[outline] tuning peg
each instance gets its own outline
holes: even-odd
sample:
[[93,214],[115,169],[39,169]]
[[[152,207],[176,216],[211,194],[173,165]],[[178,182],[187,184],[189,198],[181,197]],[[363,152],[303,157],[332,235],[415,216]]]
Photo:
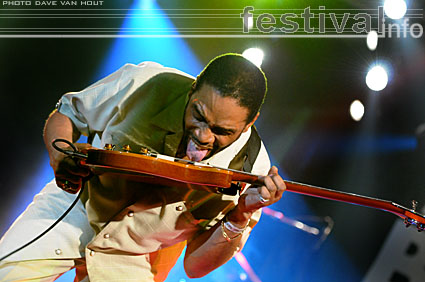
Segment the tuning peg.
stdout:
[[145,147],[142,146],[139,152],[140,154],[153,157],[157,157],[157,154],[156,153],[151,151],[149,148]]
[[132,151],[131,150],[131,149],[130,145],[125,145],[122,147],[123,151],[128,152]]
[[115,146],[116,145],[110,144],[105,144],[104,149],[107,150],[114,150]]
[[404,223],[406,227],[407,229],[411,224],[408,219],[409,218],[405,218],[404,221]]
[[150,150],[146,147],[141,147],[140,152],[142,154],[149,155],[150,154]]
[[411,204],[412,202],[412,210],[415,211],[416,211],[417,205],[418,205],[418,201],[414,200],[412,200]]

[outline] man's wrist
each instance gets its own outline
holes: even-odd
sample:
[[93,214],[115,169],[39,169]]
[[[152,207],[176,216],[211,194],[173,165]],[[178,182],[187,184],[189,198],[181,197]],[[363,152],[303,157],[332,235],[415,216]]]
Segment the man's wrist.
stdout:
[[245,228],[248,224],[253,212],[249,211],[242,211],[238,205],[235,208],[226,215],[226,220],[231,222],[232,224],[238,228]]
[[249,223],[249,220],[246,225],[242,226],[239,226],[235,224],[230,221],[225,219],[224,223],[223,223],[227,230],[231,231],[232,233],[239,234],[243,233],[246,229]]

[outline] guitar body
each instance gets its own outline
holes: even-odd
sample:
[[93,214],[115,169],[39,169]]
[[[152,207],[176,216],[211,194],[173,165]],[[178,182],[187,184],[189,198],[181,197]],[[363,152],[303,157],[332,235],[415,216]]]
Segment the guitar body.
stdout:
[[230,188],[232,179],[233,172],[227,170],[201,164],[195,165],[188,161],[171,158],[163,159],[146,155],[125,152],[95,149],[90,149],[87,153],[88,158],[81,163],[89,167],[94,174],[100,175],[109,174],[132,181],[136,181],[158,185],[187,188],[190,189],[203,190],[211,192],[216,192],[225,188]]

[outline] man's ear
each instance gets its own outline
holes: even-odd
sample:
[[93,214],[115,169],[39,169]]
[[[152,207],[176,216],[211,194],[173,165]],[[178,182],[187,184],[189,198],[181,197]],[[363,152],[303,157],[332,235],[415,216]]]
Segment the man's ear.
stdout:
[[258,111],[256,115],[251,122],[246,125],[243,131],[244,132],[246,132],[255,122],[259,116],[260,115],[260,111],[259,113]]

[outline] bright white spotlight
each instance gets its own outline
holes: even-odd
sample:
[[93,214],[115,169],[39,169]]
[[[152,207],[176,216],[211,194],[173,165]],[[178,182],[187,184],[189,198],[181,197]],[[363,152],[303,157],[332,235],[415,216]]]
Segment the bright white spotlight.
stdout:
[[366,76],[366,83],[368,87],[372,90],[377,91],[379,91],[383,90],[386,86],[388,82],[388,75],[386,71],[383,67],[378,65],[379,66],[375,66],[369,70]]
[[373,51],[376,49],[378,42],[378,35],[376,31],[374,30],[372,30],[368,33],[367,38],[367,45],[370,50]]
[[384,5],[384,9],[385,13],[389,18],[394,19],[400,19],[406,14],[407,8],[406,2],[403,0],[385,0]]
[[358,100],[354,100],[356,101],[353,101],[350,107],[350,114],[354,121],[359,121],[362,119],[365,110],[363,104]]
[[258,48],[249,48],[242,53],[243,57],[244,57],[249,60],[253,63],[258,67],[262,67],[261,66],[263,60],[264,54],[262,50]]

